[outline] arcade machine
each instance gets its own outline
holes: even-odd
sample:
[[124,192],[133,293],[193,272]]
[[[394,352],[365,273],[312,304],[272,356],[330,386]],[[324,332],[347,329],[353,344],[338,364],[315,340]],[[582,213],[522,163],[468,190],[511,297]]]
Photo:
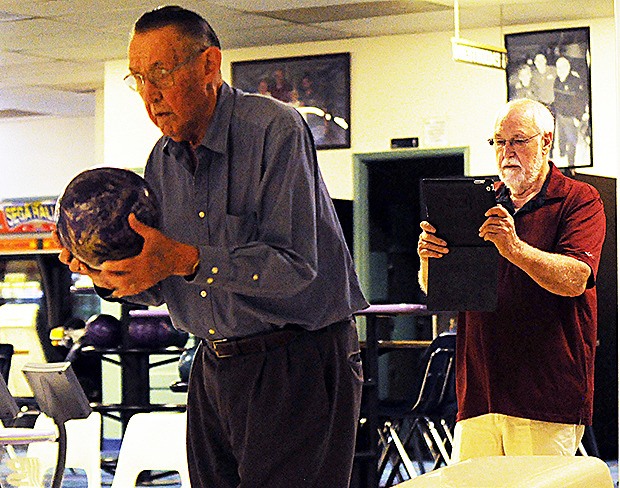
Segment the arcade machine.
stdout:
[[[72,274],[67,267],[58,261],[58,250],[53,241],[55,197],[0,200],[0,343],[12,343],[15,351],[12,358],[8,384],[12,394],[19,398],[32,398],[32,392],[21,371],[23,365],[29,362],[56,362],[64,360],[68,352],[67,346],[53,344],[50,338],[51,329],[70,323],[79,323],[100,312],[100,301],[92,288],[92,283],[85,282],[84,277]],[[74,364],[74,369],[90,401],[101,402],[101,359],[92,357],[79,357]]]
[[[56,197],[0,200],[0,343],[12,343],[15,349],[9,374],[9,389],[14,396],[22,399],[22,405],[31,404],[33,395],[21,371],[24,364],[31,362],[55,362],[71,360],[76,375],[94,409],[112,422],[104,421],[104,430],[110,437],[118,437],[132,414],[140,411],[184,409],[184,403],[177,404],[173,401],[179,396],[168,387],[179,375],[177,364],[188,337],[172,328],[166,313],[144,311],[149,317],[134,317],[132,313],[140,313],[134,307],[104,302],[95,292],[91,280],[87,277],[73,273],[58,260],[59,249],[51,237],[55,226]],[[85,346],[77,354],[72,346],[76,344],[57,333],[60,328],[65,332],[75,327],[89,328],[95,315],[98,319],[109,314],[111,306],[120,318],[120,342],[111,346],[100,344]],[[162,330],[172,329],[175,333],[162,336]],[[161,344],[162,337],[170,342]],[[149,325],[140,325],[149,320]],[[152,368],[158,371],[151,375]],[[106,384],[104,393],[103,377]]]

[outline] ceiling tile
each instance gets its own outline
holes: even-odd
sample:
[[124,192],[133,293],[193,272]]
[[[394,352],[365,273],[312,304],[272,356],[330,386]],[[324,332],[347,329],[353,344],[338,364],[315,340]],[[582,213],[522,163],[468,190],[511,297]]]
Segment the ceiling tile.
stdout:
[[[0,11],[37,17],[31,20],[0,22],[0,85],[3,98],[9,86],[15,92],[21,90],[26,100],[39,100],[54,90],[40,90],[42,86],[74,91],[88,91],[103,86],[103,61],[125,58],[129,34],[135,20],[144,12],[161,4],[160,0],[0,0]],[[292,0],[203,0],[186,0],[182,5],[202,14],[212,25],[221,38],[223,49],[342,39],[351,37],[380,36],[421,32],[448,31],[454,29],[453,0]],[[459,0],[461,29],[573,20],[578,18],[614,17],[614,0],[565,0],[561,1],[519,0]],[[36,96],[28,96],[33,87],[39,87]],[[27,106],[7,107],[28,110]]]

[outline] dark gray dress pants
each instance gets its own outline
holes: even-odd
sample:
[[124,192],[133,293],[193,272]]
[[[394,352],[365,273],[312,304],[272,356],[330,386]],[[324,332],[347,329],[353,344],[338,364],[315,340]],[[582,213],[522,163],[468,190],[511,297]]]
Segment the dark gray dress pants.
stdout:
[[357,333],[354,323],[347,321],[333,324],[319,331],[302,333],[286,345],[269,351],[218,359],[203,342],[197,350],[190,376],[188,398],[188,461],[192,488],[348,488],[351,473],[363,382]]

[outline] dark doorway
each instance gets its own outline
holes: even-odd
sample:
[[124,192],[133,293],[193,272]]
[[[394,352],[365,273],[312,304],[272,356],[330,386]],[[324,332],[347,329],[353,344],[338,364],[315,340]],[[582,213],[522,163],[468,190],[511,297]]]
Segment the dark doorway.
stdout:
[[[355,264],[366,296],[371,304],[425,303],[426,299],[418,284],[417,277],[419,266],[417,251],[417,242],[420,230],[419,224],[422,219],[420,184],[422,178],[456,176],[464,176],[467,163],[468,151],[466,147],[434,150],[400,150],[383,153],[356,154],[354,159],[356,182],[353,209],[354,226],[353,231]],[[411,373],[416,370],[421,349],[404,349],[391,351],[379,357],[379,396],[381,400],[394,401],[408,400],[412,393]],[[432,317],[398,316],[387,318],[377,318],[377,334],[379,339],[394,340],[427,340],[432,338],[434,325]]]
[[355,156],[356,185],[356,197],[354,201],[354,255],[364,290],[371,303],[425,303],[425,297],[417,283],[419,260],[416,249],[419,232],[419,224],[422,219],[420,184],[420,179],[464,175],[467,158],[467,147],[452,149],[397,151],[382,153],[359,154]]

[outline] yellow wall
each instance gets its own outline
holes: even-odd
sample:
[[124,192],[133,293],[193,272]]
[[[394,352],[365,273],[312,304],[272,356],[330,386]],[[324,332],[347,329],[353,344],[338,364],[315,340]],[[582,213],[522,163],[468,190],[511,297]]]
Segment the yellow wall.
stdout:
[[75,117],[71,118],[53,117],[29,117],[3,120],[0,125],[0,199],[58,195],[73,176],[80,171],[96,162],[95,147],[94,143],[96,130],[94,117]]
[[[491,133],[496,111],[506,100],[506,80],[504,71],[453,62],[451,58],[451,32],[416,34],[228,50],[224,49],[222,70],[225,80],[230,81],[230,63],[236,61],[343,52],[351,52],[351,149],[319,151],[319,161],[329,189],[334,198],[353,199],[352,154],[389,150],[390,138],[415,136],[420,137],[421,147],[428,147],[424,140],[424,127],[432,119],[438,119],[446,124],[448,146],[470,146],[470,170],[472,174],[492,174],[496,172],[493,152],[486,142]],[[617,176],[617,143],[614,18],[569,23],[514,27],[509,30],[497,28],[461,32],[461,37],[484,44],[503,45],[503,34],[533,30],[589,26],[591,35],[594,168],[585,171],[605,176]],[[127,72],[127,60],[106,63],[104,118],[104,163],[131,167],[142,166],[158,134],[146,116],[138,96],[127,89],[121,79]]]

